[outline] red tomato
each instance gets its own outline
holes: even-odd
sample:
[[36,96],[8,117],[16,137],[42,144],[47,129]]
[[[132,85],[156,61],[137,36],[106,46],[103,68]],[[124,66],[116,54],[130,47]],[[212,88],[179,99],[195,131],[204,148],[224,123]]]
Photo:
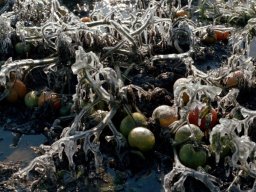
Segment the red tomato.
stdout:
[[208,106],[203,106],[205,105],[199,106],[201,105],[196,105],[195,107],[190,110],[189,115],[189,123],[199,126],[202,129],[200,130],[205,130],[209,128],[210,129],[214,127],[217,123],[218,122],[217,111],[214,109]]
[[39,97],[38,100],[38,105],[39,107],[43,106],[46,102],[50,102],[53,107],[55,110],[59,110],[61,107],[61,100],[57,93],[50,91],[43,91]]

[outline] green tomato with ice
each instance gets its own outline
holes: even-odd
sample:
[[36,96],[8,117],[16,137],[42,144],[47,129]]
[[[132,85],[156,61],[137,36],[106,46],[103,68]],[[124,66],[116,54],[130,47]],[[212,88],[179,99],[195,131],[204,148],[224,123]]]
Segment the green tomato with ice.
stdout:
[[182,164],[190,168],[197,169],[197,167],[201,166],[202,167],[206,164],[207,158],[207,153],[203,148],[195,146],[195,145],[189,143],[187,144],[182,145],[179,151],[179,158]]

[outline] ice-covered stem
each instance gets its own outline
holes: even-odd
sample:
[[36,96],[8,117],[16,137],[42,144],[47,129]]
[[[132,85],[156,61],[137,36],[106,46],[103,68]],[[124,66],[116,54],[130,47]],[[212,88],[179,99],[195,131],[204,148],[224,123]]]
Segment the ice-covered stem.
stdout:
[[6,81],[6,76],[9,76],[9,73],[12,71],[18,71],[18,70],[22,71],[23,69],[32,68],[37,66],[40,65],[42,66],[51,64],[57,61],[57,57],[52,57],[54,58],[49,58],[36,60],[30,59],[18,60],[12,61],[12,58],[8,59],[1,67],[0,74],[0,83],[3,85],[5,85]]
[[229,106],[234,106],[234,107],[233,111],[234,110],[238,108],[239,108],[240,104],[237,101],[237,97],[239,93],[239,90],[234,88],[232,89],[230,89],[228,93],[223,97],[218,100],[218,108],[220,108],[221,109],[223,113],[225,113],[227,108],[231,107]]
[[226,77],[231,71],[226,71],[228,72],[218,77],[214,77],[213,75],[205,73],[197,68],[193,65],[192,66],[191,64],[190,69],[192,72],[193,76],[201,78],[203,80],[209,84],[215,86],[221,87],[220,81]]
[[[184,166],[179,160],[177,153],[175,148],[173,148],[174,156],[174,166],[172,170],[172,171],[165,175],[164,180],[164,188],[165,192],[180,191],[185,191],[184,183],[188,176],[196,179],[200,181],[212,192],[219,192],[220,188],[213,183],[215,183],[220,185],[221,183],[222,182],[215,177],[205,172],[198,171]],[[176,181],[176,176],[177,178],[179,175],[179,178],[175,183],[174,178]]]
[[41,170],[45,172],[51,170],[51,172],[55,172],[56,170],[52,157],[47,154],[45,154],[38,157],[37,157],[30,162],[29,165],[15,173],[13,174],[14,178],[29,179],[29,172],[35,168],[39,166],[44,167]]
[[[73,73],[78,75],[78,80],[82,78],[86,78],[86,79],[89,83],[91,85],[92,89],[96,94],[97,96],[108,103],[113,100],[114,102],[113,95],[108,92],[102,85],[104,83],[108,83],[113,90],[111,91],[117,91],[119,88],[119,81],[114,70],[110,68],[106,67],[107,68],[103,68],[103,66],[100,62],[98,57],[92,52],[86,53],[81,46],[76,52],[76,62],[72,65],[72,69]],[[104,78],[104,80],[99,79],[101,74]]]
[[[80,136],[82,138],[84,138],[83,150],[85,154],[85,158],[87,158],[87,154],[89,150],[90,151],[94,154],[95,162],[96,173],[100,173],[100,168],[101,170],[103,158],[101,153],[99,149],[100,145],[99,137],[104,128],[109,124],[112,118],[113,118],[117,111],[117,108],[112,108],[110,111],[104,118],[97,126],[89,130],[85,133]],[[92,143],[91,141],[92,139]]]
[[71,127],[62,132],[61,137],[66,137],[75,133],[75,132],[79,127],[79,125],[81,122],[82,117],[96,105],[101,101],[99,98],[96,98],[93,102],[83,107],[81,111],[80,111],[78,115],[76,115],[76,116],[73,123],[72,123]]
[[[41,59],[37,60],[29,59],[20,60],[12,61],[12,58],[10,58],[1,66],[0,73],[0,85],[6,87],[7,79],[9,78],[10,72],[14,72],[12,71],[23,73],[28,69],[31,69],[38,66],[44,66],[52,64],[56,62],[57,61],[57,57],[52,57],[54,58]],[[4,92],[0,94],[0,100],[4,99],[7,95],[8,93],[6,88]]]
[[151,58],[153,60],[151,61],[164,60],[169,60],[182,59],[180,60],[185,59],[191,56],[191,52],[189,51],[187,52],[178,54],[172,53],[174,54],[157,55],[156,55]]
[[126,145],[126,141],[123,135],[119,132],[117,130],[112,121],[110,120],[108,124],[108,126],[112,132],[114,134],[111,136],[107,136],[104,138],[108,141],[112,141],[111,140],[115,139],[116,143],[116,148],[117,154],[119,154],[122,147]]

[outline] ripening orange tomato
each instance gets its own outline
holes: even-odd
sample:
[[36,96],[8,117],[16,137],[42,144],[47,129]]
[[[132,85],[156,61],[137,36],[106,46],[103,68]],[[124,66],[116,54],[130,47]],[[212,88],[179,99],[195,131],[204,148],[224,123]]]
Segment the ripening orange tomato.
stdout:
[[14,79],[16,80],[7,83],[7,89],[9,90],[9,94],[7,96],[7,100],[12,103],[13,103],[17,102],[20,98],[24,98],[24,96],[25,96],[27,92],[27,88],[25,84],[20,80],[18,79]]
[[50,103],[55,110],[59,110],[61,107],[61,100],[58,94],[54,92],[50,91],[43,91],[40,95],[38,99],[38,106],[41,107],[48,102],[49,103]]
[[152,116],[153,119],[158,121],[161,127],[167,127],[171,124],[179,119],[178,112],[177,114],[177,109],[173,106],[163,105],[161,105],[154,109]]
[[91,18],[89,17],[84,17],[80,18],[80,21],[86,23],[87,22],[91,22]]
[[229,31],[224,31],[218,30],[214,30],[214,34],[216,39],[216,41],[223,41],[228,40],[229,36],[230,38],[231,32]]
[[8,102],[13,103],[17,102],[18,100],[18,96],[17,92],[13,89],[10,89],[8,94],[6,98]]
[[224,85],[228,88],[230,88],[237,87],[241,82],[242,81],[244,80],[244,73],[240,70],[236,70],[238,71],[235,71],[229,74],[224,80]]
[[188,11],[186,11],[182,9],[178,10],[177,10],[175,14],[175,17],[181,17],[188,16]]
[[13,90],[14,88],[17,93],[18,97],[22,98],[26,95],[27,91],[26,85],[20,80],[18,80],[18,79],[14,81],[13,86]]

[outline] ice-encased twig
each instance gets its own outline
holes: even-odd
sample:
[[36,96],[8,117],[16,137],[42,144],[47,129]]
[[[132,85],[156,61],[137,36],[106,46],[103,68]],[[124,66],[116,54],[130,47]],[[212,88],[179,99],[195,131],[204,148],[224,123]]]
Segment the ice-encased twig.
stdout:
[[12,59],[11,58],[6,61],[4,65],[1,66],[0,75],[0,84],[5,85],[6,83],[6,76],[9,76],[9,73],[12,71],[20,70],[24,69],[31,68],[35,67],[39,65],[46,65],[51,64],[57,61],[57,57],[52,57],[54,58],[41,59],[37,60],[29,59],[20,60],[12,61]]
[[108,124],[109,127],[113,134],[112,136],[107,136],[105,137],[107,141],[109,141],[113,139],[115,139],[116,143],[116,150],[119,154],[121,150],[121,148],[125,146],[127,142],[124,137],[120,132],[119,133],[111,120],[110,120]]

